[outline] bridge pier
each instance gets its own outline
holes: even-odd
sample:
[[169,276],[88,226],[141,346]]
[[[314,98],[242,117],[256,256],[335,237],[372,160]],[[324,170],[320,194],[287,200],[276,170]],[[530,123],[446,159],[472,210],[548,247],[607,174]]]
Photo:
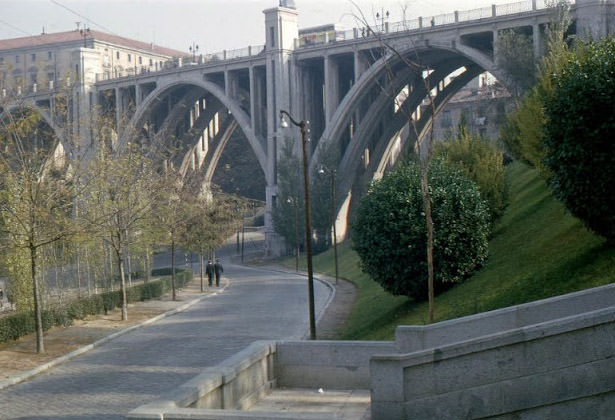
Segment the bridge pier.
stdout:
[[[395,95],[407,87],[409,100],[404,103],[405,110],[416,119],[418,137],[429,125],[431,116],[421,105],[426,96],[421,76],[407,74],[404,64],[394,58],[384,59],[382,37],[407,58],[418,56],[434,74],[432,85],[443,104],[459,88],[456,82],[481,71],[490,71],[500,80],[506,79],[496,64],[498,31],[519,28],[533,36],[534,55],[538,57],[543,49],[542,28],[550,21],[552,11],[541,8],[534,2],[500,5],[478,11],[456,12],[431,24],[422,18],[389,26],[384,32],[341,31],[333,24],[299,36],[297,10],[290,7],[275,7],[264,11],[266,48],[247,48],[247,56],[232,52],[204,57],[198,65],[182,66],[179,57],[169,66],[156,63],[155,70],[109,80],[110,68],[96,78],[96,68],[101,62],[100,52],[93,48],[76,48],[73,59],[79,64],[76,87],[69,93],[70,115],[65,126],[87,146],[90,142],[91,116],[94,105],[99,104],[110,120],[114,119],[120,147],[142,131],[153,137],[176,138],[185,136],[187,153],[194,153],[194,165],[207,167],[209,182],[224,143],[230,136],[230,117],[244,134],[265,177],[265,221],[266,249],[269,256],[280,255],[283,245],[273,227],[273,212],[278,200],[278,161],[285,138],[295,139],[295,154],[301,154],[300,134],[296,129],[279,129],[279,111],[284,108],[296,119],[310,121],[308,156],[312,173],[327,157],[337,169],[336,201],[340,216],[354,205],[349,197],[356,201],[372,177],[382,174],[407,139],[413,128],[397,114]],[[579,36],[597,39],[615,32],[615,0],[577,0],[572,10]],[[43,98],[49,103],[50,119],[56,120],[54,99]],[[340,156],[320,156],[319,149],[333,151]],[[390,82],[398,92],[383,92],[383,86]],[[32,96],[42,97],[40,84]],[[461,69],[467,71],[461,78],[453,72]],[[337,224],[337,232],[344,232],[344,226]]]

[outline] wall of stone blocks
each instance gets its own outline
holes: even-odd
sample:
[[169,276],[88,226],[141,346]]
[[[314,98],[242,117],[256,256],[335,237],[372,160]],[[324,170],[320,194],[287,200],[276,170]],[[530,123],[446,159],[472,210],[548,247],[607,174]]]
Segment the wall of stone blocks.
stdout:
[[478,337],[566,317],[615,305],[615,283],[604,286],[524,304],[424,326],[399,326],[396,330],[396,350],[401,353],[416,351],[441,346],[445,344],[463,341]]
[[[489,335],[416,352],[373,357],[371,365],[372,387],[372,420],[413,419],[440,419],[544,418],[573,419],[586,418],[585,412],[601,413],[596,419],[613,419],[610,406],[615,390],[615,305],[607,308]],[[563,417],[538,417],[552,412],[565,413]]]
[[278,342],[274,365],[275,369],[275,375],[278,387],[290,387],[336,389],[340,390],[353,389],[369,389],[370,385],[369,370],[369,359],[376,354],[386,354],[393,351],[393,342],[337,341],[295,341],[293,342]]

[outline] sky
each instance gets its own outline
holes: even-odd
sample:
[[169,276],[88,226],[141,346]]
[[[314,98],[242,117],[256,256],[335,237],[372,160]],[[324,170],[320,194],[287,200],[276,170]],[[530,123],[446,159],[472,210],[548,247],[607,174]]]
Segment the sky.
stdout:
[[[14,38],[40,34],[43,30],[48,33],[61,32],[75,29],[78,21],[94,29],[187,52],[190,46],[198,44],[200,53],[204,54],[264,44],[265,35],[263,10],[278,6],[278,0],[0,0],[0,39]],[[450,13],[456,10],[467,10],[515,1],[469,0],[443,0],[437,1],[419,0],[319,0],[295,0],[301,28],[333,23],[342,24],[346,30],[358,26],[356,16],[361,12],[372,20],[376,13],[385,14],[388,10],[390,23],[402,20],[404,13],[408,19]]]

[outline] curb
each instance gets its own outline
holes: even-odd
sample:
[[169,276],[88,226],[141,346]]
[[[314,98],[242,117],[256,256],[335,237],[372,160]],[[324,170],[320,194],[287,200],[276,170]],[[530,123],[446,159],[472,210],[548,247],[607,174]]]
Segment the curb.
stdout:
[[[318,315],[315,320],[316,326],[325,314],[326,311],[333,301],[336,295],[337,290],[331,281],[333,278],[326,275],[318,274],[318,278],[315,273],[313,276],[313,280],[321,282],[324,285],[331,291],[328,298],[324,304],[323,309]],[[289,274],[293,274],[301,276],[307,277],[307,273],[303,271],[293,271],[280,266],[271,266],[268,265],[264,266],[266,270],[284,273]],[[306,340],[310,334],[308,326],[308,330],[304,334],[300,336],[302,340]]]
[[184,311],[194,305],[207,298],[212,297],[226,290],[230,285],[230,281],[227,281],[226,285],[214,292],[191,300],[181,305],[176,308],[158,315],[154,317],[115,332],[98,340],[52,360],[33,369],[11,377],[5,380],[0,382],[0,390],[2,390],[24,381],[49,369],[59,365],[117,338],[123,335],[158,321],[165,318]]

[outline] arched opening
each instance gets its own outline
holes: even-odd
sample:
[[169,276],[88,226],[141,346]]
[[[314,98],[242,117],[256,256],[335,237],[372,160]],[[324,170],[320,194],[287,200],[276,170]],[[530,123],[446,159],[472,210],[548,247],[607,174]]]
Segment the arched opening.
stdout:
[[[340,103],[329,125],[321,137],[320,142],[339,149],[340,158],[337,170],[336,198],[338,219],[344,222],[338,225],[338,232],[344,232],[353,211],[361,196],[365,194],[369,183],[395,164],[399,157],[411,151],[424,139],[433,120],[444,107],[451,97],[475,77],[487,70],[494,71],[493,63],[477,52],[465,47],[461,50],[454,48],[433,48],[426,46],[419,48],[412,45],[388,55],[383,54],[375,55],[370,67],[356,82]],[[320,159],[317,148],[311,163],[312,170],[317,169]],[[350,131],[353,135],[349,141],[343,139]],[[420,59],[420,66],[410,65]]]
[[136,112],[118,145],[118,149],[124,147],[127,141],[138,142],[149,149],[163,165],[174,168],[183,175],[198,172],[206,185],[213,183],[221,187],[223,191],[258,200],[264,200],[266,182],[264,168],[265,157],[261,141],[255,137],[247,123],[249,119],[240,103],[236,103],[221,94],[220,88],[208,82],[182,82],[155,89],[147,97]]

